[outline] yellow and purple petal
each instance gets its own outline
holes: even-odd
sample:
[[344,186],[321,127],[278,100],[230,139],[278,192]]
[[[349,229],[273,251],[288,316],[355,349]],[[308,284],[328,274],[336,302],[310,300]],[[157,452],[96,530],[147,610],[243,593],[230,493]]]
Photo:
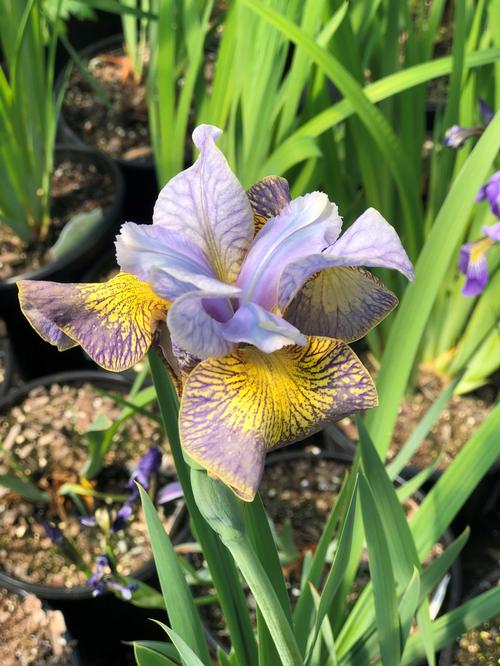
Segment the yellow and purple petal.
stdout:
[[320,429],[324,425],[354,412],[362,411],[377,406],[376,390],[370,376],[355,354],[342,341],[321,337],[311,337],[305,346],[290,346],[271,354],[266,354],[252,347],[245,347],[219,359],[208,359],[197,366],[190,375],[182,398],[180,412],[180,428],[182,445],[189,456],[233,489],[244,500],[251,501],[255,496],[263,470],[265,455],[269,450],[298,440]]
[[53,282],[23,280],[18,282],[21,310],[41,337],[62,350],[78,343],[96,363],[108,370],[121,371],[130,368],[143,358],[149,349],[157,323],[165,319],[169,303],[155,294],[147,283],[130,274],[121,273],[105,283],[73,283],[65,284]]
[[248,197],[253,211],[255,228],[255,234],[263,227],[267,220],[280,214],[283,209],[290,201],[290,195],[288,182],[284,178],[277,176],[268,176],[254,184],[247,192]]
[[316,335],[337,338],[350,343],[361,338],[377,325],[396,307],[399,299],[368,271],[358,267],[339,267],[326,268],[306,283],[289,305],[284,315],[286,319],[306,335]]
[[247,195],[215,143],[222,133],[221,129],[208,125],[200,125],[193,131],[193,141],[201,153],[193,165],[170,180],[161,191],[154,208],[153,223],[179,235],[184,241],[203,254],[215,277],[222,282],[233,283],[236,279],[243,259],[252,241],[254,230],[253,214]]

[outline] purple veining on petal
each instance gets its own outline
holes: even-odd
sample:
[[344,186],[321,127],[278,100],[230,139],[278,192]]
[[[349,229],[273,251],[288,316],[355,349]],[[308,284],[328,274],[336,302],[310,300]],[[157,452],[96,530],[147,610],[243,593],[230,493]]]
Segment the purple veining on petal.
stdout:
[[193,133],[193,141],[200,151],[200,155],[194,165],[171,179],[159,194],[154,210],[153,223],[175,232],[180,232],[186,240],[199,248],[212,268],[216,277],[222,281],[232,283],[236,278],[243,258],[251,243],[254,231],[253,215],[250,204],[243,188],[229,167],[225,158],[215,144],[222,132],[218,128],[208,125],[200,125]]
[[248,197],[254,214],[255,227],[256,233],[260,230],[267,220],[280,214],[283,209],[290,201],[290,195],[288,183],[284,178],[276,176],[269,176],[254,184],[247,192]]
[[293,200],[277,217],[270,219],[257,235],[253,244],[243,263],[237,282],[243,291],[241,301],[256,303],[271,311],[278,303],[278,292],[281,275],[289,264],[302,261],[312,254],[319,253],[335,241],[340,231],[341,221],[336,206],[330,203],[325,193],[315,192]]
[[398,300],[395,295],[384,286],[380,280],[363,268],[335,266],[322,271],[304,285],[291,302],[283,316],[306,335],[323,336],[350,342],[360,339],[379,323],[396,307]]
[[209,289],[221,283],[215,277],[213,271],[201,249],[184,238],[180,232],[174,232],[157,225],[138,225],[129,222],[123,225],[116,241],[117,260],[122,270],[137,275],[141,280],[149,281],[153,289],[159,296],[168,300],[172,300],[194,289]]
[[293,344],[305,345],[308,339],[296,328],[282,318],[268,311],[254,303],[247,303],[238,309],[232,319],[222,325],[222,332],[225,339],[235,343],[243,342],[251,344],[266,353],[271,353],[285,346]]

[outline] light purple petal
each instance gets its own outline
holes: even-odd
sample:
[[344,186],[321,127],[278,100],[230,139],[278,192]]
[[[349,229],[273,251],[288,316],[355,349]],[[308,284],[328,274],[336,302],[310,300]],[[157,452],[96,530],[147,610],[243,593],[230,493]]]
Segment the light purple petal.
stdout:
[[479,202],[487,199],[493,214],[500,218],[500,171],[498,171],[493,174],[485,185],[481,187],[475,200]]
[[279,289],[278,305],[281,311],[285,311],[293,299],[299,292],[308,279],[318,272],[334,266],[358,266],[381,267],[396,269],[403,273],[408,279],[413,280],[413,267],[406,253],[396,232],[375,209],[370,208],[361,215],[345,233],[330,247],[320,254],[314,254],[294,263],[289,264],[282,273]]
[[165,504],[174,501],[183,497],[183,492],[181,484],[178,482],[171,482],[160,489],[157,494],[156,499],[156,504],[159,505]]
[[340,231],[341,221],[336,206],[330,203],[325,193],[315,192],[293,200],[284,208],[280,215],[269,220],[259,232],[243,264],[236,284],[242,288],[242,302],[255,302],[270,311],[278,304],[278,292],[281,275],[288,265],[294,262],[300,263],[312,254],[319,253],[335,241]]
[[490,226],[482,226],[481,228],[484,234],[491,239],[497,242],[500,242],[500,222]]
[[184,351],[200,359],[221,356],[230,352],[234,345],[224,338],[222,327],[222,322],[213,317],[217,315],[216,307],[219,311],[224,307],[230,307],[229,299],[237,296],[241,293],[240,289],[226,285],[225,290],[221,289],[217,292],[194,292],[186,294],[175,301],[168,312],[167,323],[173,342]]
[[380,267],[398,270],[410,280],[413,280],[413,267],[394,228],[384,219],[380,213],[372,208],[368,208],[337,241],[324,253],[331,259],[335,265],[375,267]]
[[249,201],[243,188],[230,169],[225,158],[215,144],[223,131],[213,126],[200,124],[193,133],[193,141],[200,151],[200,155],[194,165],[171,179],[161,191],[154,208],[153,223],[173,232],[182,234],[183,238],[199,248],[218,279],[230,283],[235,281],[242,261],[251,243],[254,232],[253,214]]
[[476,136],[480,136],[484,131],[482,127],[476,127],[464,128],[457,125],[452,125],[446,132],[442,142],[445,146],[457,149],[461,148],[469,138]]
[[285,318],[306,335],[324,336],[351,342],[364,336],[396,307],[399,299],[368,271],[358,267],[347,267],[335,266],[322,271],[314,278],[308,281],[294,298],[284,314]]
[[265,353],[271,353],[285,346],[293,344],[306,345],[307,338],[296,328],[280,317],[253,303],[243,305],[238,309],[232,319],[222,325],[222,331],[225,339],[235,343],[243,342],[253,345]]
[[466,275],[468,267],[470,258],[471,251],[475,243],[466,243],[460,248],[459,261],[459,271]]
[[116,241],[117,262],[124,271],[134,274],[141,279],[150,283],[155,293],[168,300],[172,300],[196,288],[208,290],[220,282],[214,276],[212,269],[200,248],[183,238],[180,233],[152,225],[139,225],[128,222],[123,225]]

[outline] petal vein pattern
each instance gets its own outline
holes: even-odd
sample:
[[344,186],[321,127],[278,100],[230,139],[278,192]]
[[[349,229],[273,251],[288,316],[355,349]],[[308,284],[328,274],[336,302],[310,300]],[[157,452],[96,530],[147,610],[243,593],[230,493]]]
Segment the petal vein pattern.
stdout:
[[161,191],[154,209],[153,224],[181,233],[186,240],[196,245],[204,255],[212,268],[216,278],[224,282],[232,283],[236,280],[242,260],[251,242],[254,232],[253,213],[244,189],[230,169],[225,158],[215,144],[222,132],[218,128],[207,125],[201,125],[193,132],[193,139],[201,154],[194,165],[171,179]]
[[230,486],[244,500],[251,501],[255,495],[262,473],[265,455],[268,450],[290,443],[318,430],[325,424],[357,411],[377,406],[376,390],[368,373],[354,353],[341,341],[320,337],[311,337],[305,347],[289,346],[272,354],[265,354],[251,347],[241,348],[231,354],[218,359],[208,359],[196,367],[190,376],[183,395],[180,414],[181,441],[186,452],[212,474]]
[[76,283],[62,284],[53,282],[23,281],[18,282],[21,308],[32,325],[45,340],[66,349],[70,346],[68,340],[80,344],[93,360],[107,370],[120,371],[130,368],[143,358],[150,346],[157,323],[165,319],[169,303],[155,295],[148,283],[139,280],[137,276],[121,273],[106,283]]

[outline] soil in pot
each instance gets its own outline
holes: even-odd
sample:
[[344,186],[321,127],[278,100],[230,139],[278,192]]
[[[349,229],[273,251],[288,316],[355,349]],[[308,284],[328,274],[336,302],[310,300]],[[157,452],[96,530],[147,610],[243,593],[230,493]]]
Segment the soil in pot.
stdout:
[[[499,389],[492,383],[470,394],[462,396],[453,396],[428,435],[408,463],[409,467],[424,468],[432,464],[440,454],[439,469],[444,471],[492,410]],[[429,372],[421,371],[417,387],[412,396],[404,400],[400,408],[391,446],[388,452],[387,459],[392,461],[426,413],[432,406],[445,387],[441,379]],[[356,441],[357,433],[354,421],[350,418],[345,418],[336,424],[352,441]]]
[[79,69],[73,68],[63,101],[63,112],[65,120],[72,131],[86,143],[116,158],[128,161],[151,161],[152,155],[148,118],[145,78],[139,82],[134,78],[130,60],[125,53],[123,47],[119,46],[95,54],[83,60],[88,72],[105,94],[110,105],[105,104],[96,94],[95,90]]
[[[259,491],[268,514],[273,521],[278,534],[282,532],[286,523],[290,523],[298,557],[292,562],[284,566],[284,570],[288,592],[293,608],[300,593],[301,573],[303,559],[307,551],[314,551],[316,547],[331,509],[337,499],[348,465],[329,456],[325,456],[317,446],[311,446],[304,449],[306,456],[297,451],[278,453],[276,461],[271,464],[272,458],[268,460]],[[214,604],[202,608],[202,612],[214,637],[223,644],[228,643],[220,608]],[[369,580],[367,554],[364,552],[356,580],[347,601],[352,606]],[[411,498],[403,504],[409,517],[418,507],[418,502]],[[438,543],[434,548],[429,560],[443,552],[443,545]],[[250,607],[255,607],[253,598],[248,592],[248,600]]]
[[[35,388],[19,403],[4,414],[0,428],[0,439],[4,444],[0,459],[0,474],[15,467],[37,482],[38,487],[50,495],[51,504],[33,504],[0,486],[0,567],[9,574],[21,580],[56,587],[71,588],[83,585],[87,576],[73,564],[69,563],[47,536],[39,521],[51,520],[74,542],[89,567],[93,567],[95,558],[103,553],[102,533],[98,528],[84,527],[80,522],[81,513],[74,503],[60,497],[57,492],[63,483],[79,481],[79,472],[87,456],[87,442],[83,434],[99,414],[105,414],[113,420],[121,413],[121,407],[109,397],[100,395],[91,384],[53,384]],[[158,485],[175,479],[173,462],[159,425],[145,415],[136,415],[125,422],[115,437],[104,467],[92,485],[98,492],[123,494],[132,470],[142,455],[155,443],[163,449],[163,462]],[[119,555],[117,570],[121,575],[131,575],[152,558],[145,522],[141,511],[137,509],[124,530],[117,532],[115,547]],[[123,500],[114,501],[83,496],[84,508],[90,514],[100,507],[109,511],[111,515],[123,504]],[[166,526],[171,528],[177,506],[171,503],[166,510]]]
[[73,650],[72,644],[68,642],[64,618],[60,611],[48,610],[44,609],[40,600],[33,595],[22,596],[8,592],[0,588],[0,663],[4,666],[68,666],[73,663],[71,657]]
[[52,222],[45,239],[27,243],[19,239],[8,227],[0,225],[0,280],[5,280],[15,276],[36,270],[52,261],[50,251],[66,223],[76,215],[100,208],[104,211],[109,207],[115,194],[112,176],[99,165],[62,156],[57,154],[54,172],[52,176],[52,204],[51,208]]

